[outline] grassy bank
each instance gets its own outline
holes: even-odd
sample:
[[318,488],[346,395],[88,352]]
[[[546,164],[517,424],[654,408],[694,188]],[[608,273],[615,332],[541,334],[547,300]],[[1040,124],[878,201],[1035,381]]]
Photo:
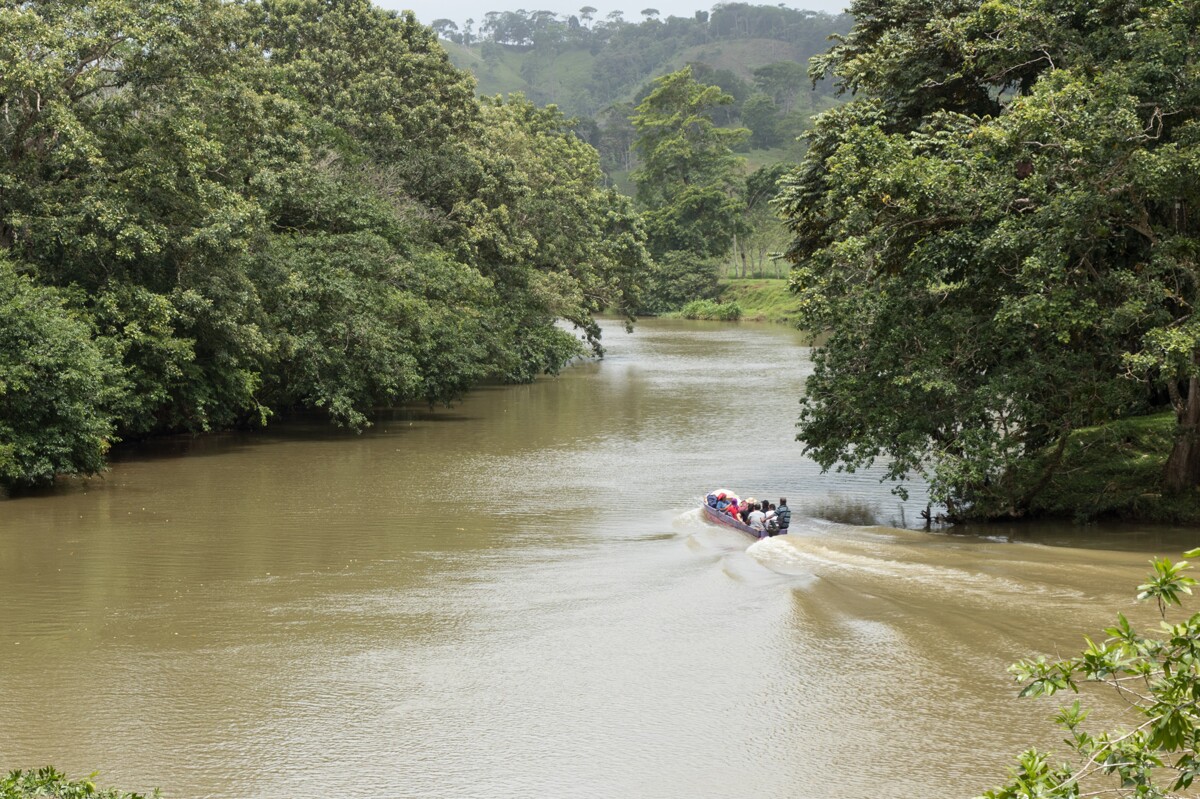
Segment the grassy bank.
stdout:
[[781,323],[794,323],[797,313],[798,302],[796,297],[789,292],[787,279],[753,278],[744,279],[723,279],[721,282],[722,292],[719,299],[723,302],[735,302],[742,311],[741,319],[751,321],[767,321]]
[[1175,423],[1174,414],[1170,412],[1122,420],[1073,432],[1065,453],[1063,464],[1034,502],[1031,511],[1034,515],[1071,518],[1080,521],[1104,518],[1173,523],[1200,523],[1200,490],[1172,496],[1163,490],[1163,470],[1173,442]]

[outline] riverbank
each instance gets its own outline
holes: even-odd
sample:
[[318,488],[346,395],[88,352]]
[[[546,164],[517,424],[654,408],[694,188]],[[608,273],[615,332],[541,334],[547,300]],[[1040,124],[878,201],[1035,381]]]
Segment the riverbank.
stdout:
[[748,321],[780,323],[794,325],[799,316],[799,301],[790,291],[788,278],[723,278],[718,281],[718,292],[715,299],[699,299],[691,301],[678,310],[662,314],[663,318],[679,318],[712,321]]
[[1068,444],[1062,464],[1030,507],[1031,516],[1069,518],[1079,522],[1108,518],[1130,521],[1170,523],[1200,523],[1200,489],[1178,495],[1165,492],[1162,473],[1173,442],[1175,423],[1174,413],[1163,413],[1115,421],[1107,424],[1075,431]]
[[[1029,506],[1025,518],[1065,519],[1080,523],[1102,520],[1170,524],[1200,524],[1200,489],[1181,494],[1166,492],[1162,477],[1175,434],[1175,414],[1168,412],[1126,419],[1074,431],[1064,454],[1062,464]],[[716,321],[764,321],[794,325],[798,314],[798,299],[789,291],[787,279],[721,279],[721,292],[716,301],[700,299],[673,316]]]
[[778,323],[793,324],[798,316],[799,304],[798,298],[790,292],[788,279],[754,278],[744,279],[724,279],[720,281],[721,293],[719,298],[722,303],[736,303],[741,309],[741,319],[747,321],[765,321]]

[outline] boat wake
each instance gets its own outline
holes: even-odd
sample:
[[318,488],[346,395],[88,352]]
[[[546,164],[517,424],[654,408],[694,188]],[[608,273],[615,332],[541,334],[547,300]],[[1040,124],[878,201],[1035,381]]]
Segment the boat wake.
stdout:
[[[802,522],[793,534],[755,541],[745,552],[766,569],[789,576],[809,575],[824,579],[860,581],[864,579],[900,590],[996,598],[1036,594],[1044,598],[1069,601],[1082,601],[1088,594],[1061,581],[1061,565],[1054,557],[1047,560],[1039,547],[1027,547],[981,539],[957,540],[911,531],[887,528],[821,524],[819,529],[810,529]],[[1018,574],[1007,568],[996,568],[999,563],[1007,564],[1025,561],[1025,568]]]
[[[960,599],[968,595],[981,599],[1015,598],[1030,595],[1067,602],[1084,601],[1088,593],[1063,582],[1058,556],[1046,554],[1041,547],[1008,543],[982,538],[956,538],[897,528],[854,525],[813,518],[794,518],[790,534],[755,540],[738,531],[710,523],[701,510],[697,509],[676,516],[675,529],[695,552],[715,557],[730,576],[739,580],[751,579],[755,567],[789,578],[804,578],[809,585],[812,579],[880,588],[886,586],[889,593],[953,596]],[[1022,562],[1026,565],[1018,574],[1000,565]]]

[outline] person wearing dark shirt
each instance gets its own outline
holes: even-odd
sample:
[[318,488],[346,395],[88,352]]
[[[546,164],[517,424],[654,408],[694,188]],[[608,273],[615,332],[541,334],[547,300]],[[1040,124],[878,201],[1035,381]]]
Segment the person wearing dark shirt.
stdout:
[[783,535],[787,534],[790,523],[791,512],[787,505],[787,499],[781,497],[777,506],[775,517],[778,527],[778,534]]

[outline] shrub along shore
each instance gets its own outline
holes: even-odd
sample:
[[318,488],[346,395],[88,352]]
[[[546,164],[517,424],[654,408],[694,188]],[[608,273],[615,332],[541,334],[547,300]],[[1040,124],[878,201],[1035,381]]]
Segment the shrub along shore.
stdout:
[[749,321],[794,324],[798,315],[798,299],[790,290],[788,279],[758,278],[734,278],[720,280],[717,298],[694,300],[686,304],[678,311],[663,315],[693,319],[720,321]]

